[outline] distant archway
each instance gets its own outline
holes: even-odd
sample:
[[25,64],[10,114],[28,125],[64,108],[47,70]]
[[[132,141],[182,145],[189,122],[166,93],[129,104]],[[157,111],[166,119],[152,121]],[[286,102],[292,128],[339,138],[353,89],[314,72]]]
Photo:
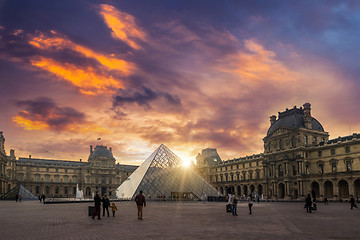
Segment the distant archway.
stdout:
[[278,186],[278,197],[280,198],[284,198],[285,196],[285,185],[282,183],[281,182]]
[[258,194],[261,195],[263,194],[263,188],[261,184],[259,184],[258,187]]
[[244,185],[243,188],[243,192],[246,197],[248,194],[248,189],[247,185]]
[[329,198],[333,197],[334,193],[333,195],[333,183],[330,181],[328,180],[324,182],[324,197]]
[[354,190],[355,198],[356,198],[360,197],[360,179],[356,179],[354,182]]
[[86,196],[91,196],[91,188],[89,187],[86,188],[86,194],[85,192]]
[[255,186],[254,185],[250,185],[250,192],[252,195],[255,191]]
[[348,198],[349,196],[349,191],[348,182],[345,180],[340,180],[338,184],[339,190],[339,197],[342,198]]
[[320,190],[319,183],[317,181],[313,181],[311,184],[311,194],[313,199],[315,199],[319,198],[320,194]]

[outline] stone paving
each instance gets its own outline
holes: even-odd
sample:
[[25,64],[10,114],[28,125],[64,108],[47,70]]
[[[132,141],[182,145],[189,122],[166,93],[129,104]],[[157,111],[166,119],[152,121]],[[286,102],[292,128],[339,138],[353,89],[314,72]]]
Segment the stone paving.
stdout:
[[55,204],[42,204],[36,201],[24,201],[20,203],[13,201],[0,201],[0,239],[4,240],[11,239],[35,239],[39,240],[46,239],[127,239],[131,240],[144,239],[254,239],[360,239],[360,210],[350,210],[349,203],[331,203],[327,206],[318,203],[318,210],[311,214],[305,212],[304,203],[255,203],[253,207],[253,214],[249,216],[247,204],[243,202],[238,205],[238,217],[225,212],[225,203],[195,202],[176,203],[172,202],[149,202],[144,211],[144,220],[138,220],[136,207],[133,202],[116,202],[118,209],[115,217],[102,217],[101,221],[87,216],[89,203]]

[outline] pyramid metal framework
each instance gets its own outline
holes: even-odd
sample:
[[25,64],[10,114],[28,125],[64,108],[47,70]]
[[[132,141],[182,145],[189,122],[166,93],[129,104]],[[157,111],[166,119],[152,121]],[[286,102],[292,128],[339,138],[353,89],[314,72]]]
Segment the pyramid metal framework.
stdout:
[[141,189],[144,195],[149,199],[159,199],[159,198],[167,200],[183,199],[194,200],[205,200],[209,196],[221,196],[221,194],[194,171],[190,168],[184,167],[183,161],[163,144],[161,144],[124,182],[120,185],[116,191],[117,198],[130,200],[135,198],[135,197]]

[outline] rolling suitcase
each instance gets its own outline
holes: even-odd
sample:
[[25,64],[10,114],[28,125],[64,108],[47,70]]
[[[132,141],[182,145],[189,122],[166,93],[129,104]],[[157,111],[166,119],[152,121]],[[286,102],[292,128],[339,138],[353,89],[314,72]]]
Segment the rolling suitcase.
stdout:
[[227,204],[226,207],[226,212],[231,212],[232,206],[231,204]]

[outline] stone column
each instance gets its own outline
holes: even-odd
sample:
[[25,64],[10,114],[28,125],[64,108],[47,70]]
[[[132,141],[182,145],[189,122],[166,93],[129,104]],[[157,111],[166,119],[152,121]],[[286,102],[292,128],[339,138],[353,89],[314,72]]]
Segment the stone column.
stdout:
[[339,191],[338,184],[336,180],[333,181],[334,184],[333,185],[334,195],[338,196],[336,197],[337,199],[336,200],[340,199],[339,198]]
[[324,182],[320,183],[319,182],[319,186],[320,196],[323,196],[324,199],[324,194],[325,190],[324,186]]

